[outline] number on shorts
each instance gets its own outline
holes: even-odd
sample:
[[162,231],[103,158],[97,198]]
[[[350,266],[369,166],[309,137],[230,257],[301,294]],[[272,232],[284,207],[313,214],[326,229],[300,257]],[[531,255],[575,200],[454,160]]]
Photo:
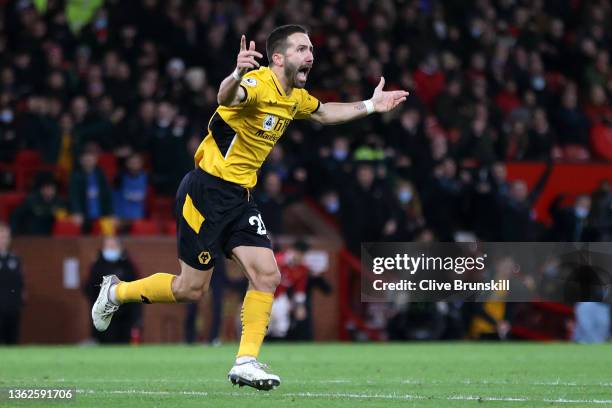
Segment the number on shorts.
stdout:
[[261,217],[261,213],[256,216],[251,216],[249,219],[249,224],[255,226],[253,225],[257,224],[257,233],[260,235],[266,235],[267,231],[264,223]]

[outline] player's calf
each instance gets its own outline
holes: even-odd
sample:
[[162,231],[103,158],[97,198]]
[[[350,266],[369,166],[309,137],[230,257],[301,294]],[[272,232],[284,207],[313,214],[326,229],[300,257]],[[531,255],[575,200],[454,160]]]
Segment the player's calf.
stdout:
[[208,290],[209,286],[209,282],[200,282],[187,279],[181,275],[174,279],[172,286],[172,291],[177,302],[198,302]]

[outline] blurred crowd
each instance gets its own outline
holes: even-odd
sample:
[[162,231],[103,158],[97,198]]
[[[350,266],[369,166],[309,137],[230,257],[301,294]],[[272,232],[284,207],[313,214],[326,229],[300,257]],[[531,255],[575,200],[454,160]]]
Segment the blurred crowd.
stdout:
[[[49,233],[49,219],[67,211],[85,230],[92,221],[109,215],[127,221],[145,217],[147,193],[172,196],[181,178],[192,165],[192,153],[199,143],[216,104],[217,85],[233,69],[240,36],[243,32],[263,50],[267,34],[279,23],[301,23],[308,27],[315,49],[315,66],[307,87],[324,101],[349,101],[367,99],[383,73],[388,87],[411,90],[409,100],[397,111],[340,126],[321,128],[311,122],[294,123],[263,167],[256,194],[272,233],[284,232],[278,209],[303,196],[314,197],[330,216],[337,219],[350,248],[355,250],[361,240],[411,240],[422,234],[448,241],[460,228],[474,231],[480,238],[492,240],[531,240],[543,237],[531,220],[530,211],[539,189],[529,192],[523,182],[507,183],[503,161],[607,158],[593,136],[600,128],[607,129],[612,112],[608,102],[612,88],[608,49],[610,5],[605,1],[413,1],[333,1],[309,2],[177,0],[106,1],[79,32],[71,30],[62,1],[49,1],[41,12],[29,0],[7,1],[0,11],[0,160],[10,162],[21,148],[40,150],[43,159],[57,167],[53,178],[43,176],[12,222],[17,233]],[[604,208],[611,195],[605,183],[597,192],[598,203],[585,196],[576,200],[574,219],[559,221],[555,228],[567,230],[563,240],[581,237],[581,226],[596,206]],[[95,163],[98,153],[112,153],[119,161],[119,174],[111,180]],[[599,212],[589,225],[596,225],[593,238],[608,234],[609,214]],[[41,202],[48,219],[37,226],[27,214],[40,212]]]
[[[608,57],[607,2],[556,2],[553,7],[543,2],[477,1],[468,7],[462,2],[282,2],[144,1],[124,3],[106,1],[79,33],[71,30],[61,1],[49,1],[43,13],[27,1],[8,2],[2,10],[0,97],[0,159],[10,162],[21,148],[40,150],[45,161],[57,165],[56,179],[39,179],[35,193],[16,214],[12,225],[18,233],[45,233],[58,209],[68,210],[80,225],[110,214],[126,220],[144,218],[146,196],[151,185],[156,193],[170,196],[192,163],[191,155],[201,139],[209,116],[216,106],[216,86],[233,67],[238,36],[245,32],[263,50],[266,35],[275,25],[291,21],[305,24],[311,31],[317,62],[308,87],[324,101],[366,99],[382,73],[390,86],[411,90],[411,97],[401,111],[344,126],[321,129],[309,123],[295,123],[264,166],[257,196],[271,231],[283,232],[278,210],[293,199],[307,194],[316,197],[328,213],[339,218],[348,245],[354,248],[360,240],[409,239],[424,231],[446,240],[459,228],[474,230],[484,239],[525,240],[537,238],[532,228],[518,227],[516,216],[527,219],[536,191],[530,194],[522,183],[507,185],[502,160],[554,160],[573,153],[592,155],[589,134],[599,124],[606,124],[611,112],[607,102],[612,87]],[[121,172],[113,181],[95,165],[100,152],[112,152],[120,161]],[[37,226],[28,215],[43,202],[48,219]],[[511,213],[500,227],[490,224],[504,211]],[[57,181],[67,200],[56,199]],[[591,206],[584,197],[578,217]]]
[[[65,12],[66,1],[47,0],[43,11],[30,0],[0,0],[0,162],[11,163],[21,150],[36,150],[55,172],[37,177],[29,195],[10,217],[13,232],[19,234],[50,234],[56,219],[69,216],[87,232],[95,221],[108,217],[128,222],[146,217],[148,195],[173,196],[180,179],[193,165],[193,154],[203,136],[216,103],[218,83],[233,70],[241,33],[263,50],[267,34],[278,24],[297,23],[307,26],[315,49],[315,65],[306,87],[324,102],[367,100],[383,74],[389,89],[408,89],[411,93],[406,103],[397,111],[326,129],[307,121],[295,121],[265,162],[255,194],[268,230],[275,234],[286,233],[281,213],[290,202],[312,197],[323,214],[338,225],[349,249],[357,254],[362,241],[455,240],[461,230],[488,241],[563,240],[607,240],[612,238],[612,191],[605,180],[595,192],[566,200],[561,196],[551,204],[552,228],[535,223],[532,210],[555,161],[611,160],[612,72],[609,62],[611,6],[606,0],[533,0],[296,1],[256,0],[230,1],[196,0],[106,0],[81,29],[73,29]],[[508,182],[505,161],[532,160],[548,162],[547,169],[531,190],[524,181]],[[118,160],[118,172],[112,179],[97,160],[110,154]],[[9,174],[0,174],[0,185],[5,191],[15,187]]]

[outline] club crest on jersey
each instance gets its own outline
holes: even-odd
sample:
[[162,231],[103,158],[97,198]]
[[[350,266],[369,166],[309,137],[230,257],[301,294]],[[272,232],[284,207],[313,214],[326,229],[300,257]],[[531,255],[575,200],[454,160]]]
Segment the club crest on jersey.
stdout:
[[258,84],[257,83],[256,79],[252,78],[244,78],[242,82],[249,86],[254,87]]
[[268,115],[264,118],[263,125],[263,129],[267,131],[272,130],[277,121],[277,118],[273,115]]

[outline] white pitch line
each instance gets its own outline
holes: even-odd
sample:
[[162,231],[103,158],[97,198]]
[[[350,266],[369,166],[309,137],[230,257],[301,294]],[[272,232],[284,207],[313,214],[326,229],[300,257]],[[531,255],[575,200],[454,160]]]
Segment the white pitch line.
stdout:
[[[527,382],[507,381],[473,380],[468,379],[460,381],[426,381],[415,379],[407,379],[403,380],[391,380],[383,381],[367,380],[366,383],[370,385],[383,384],[387,385],[394,384],[417,385],[454,385],[458,384],[469,385],[503,385],[526,386],[548,386],[571,387],[612,387],[612,382],[587,383],[569,382],[564,382],[559,380]],[[74,383],[124,383],[128,382],[137,383],[166,383],[189,384],[201,384],[203,380],[199,380],[175,378],[142,378],[138,379],[130,378],[117,378],[100,380],[96,379],[69,379],[60,378],[56,379],[47,379],[43,381],[55,383],[59,382]],[[347,379],[322,379],[320,380],[304,380],[300,381],[288,380],[285,383],[297,385],[318,384],[361,384],[364,382]],[[212,379],[206,379],[206,382],[221,383],[227,383],[228,381],[222,378],[214,378]],[[15,380],[24,383],[32,379]]]
[[[436,397],[412,394],[374,394],[352,393],[319,393],[309,392],[291,393],[275,392],[271,394],[264,394],[266,399],[275,396],[282,397],[321,398],[367,399],[404,400],[424,400],[428,399],[435,400],[460,401],[481,401],[504,402],[536,402],[570,404],[612,404],[612,400],[588,399],[534,399],[522,396],[514,397],[499,397],[464,395],[457,395],[445,397]],[[234,397],[243,398],[245,394],[238,392],[209,392],[187,391],[159,391],[137,390],[133,389],[129,390],[104,390],[106,391],[95,390],[77,389],[77,393],[89,395],[94,394],[120,394],[162,396],[211,396]]]

